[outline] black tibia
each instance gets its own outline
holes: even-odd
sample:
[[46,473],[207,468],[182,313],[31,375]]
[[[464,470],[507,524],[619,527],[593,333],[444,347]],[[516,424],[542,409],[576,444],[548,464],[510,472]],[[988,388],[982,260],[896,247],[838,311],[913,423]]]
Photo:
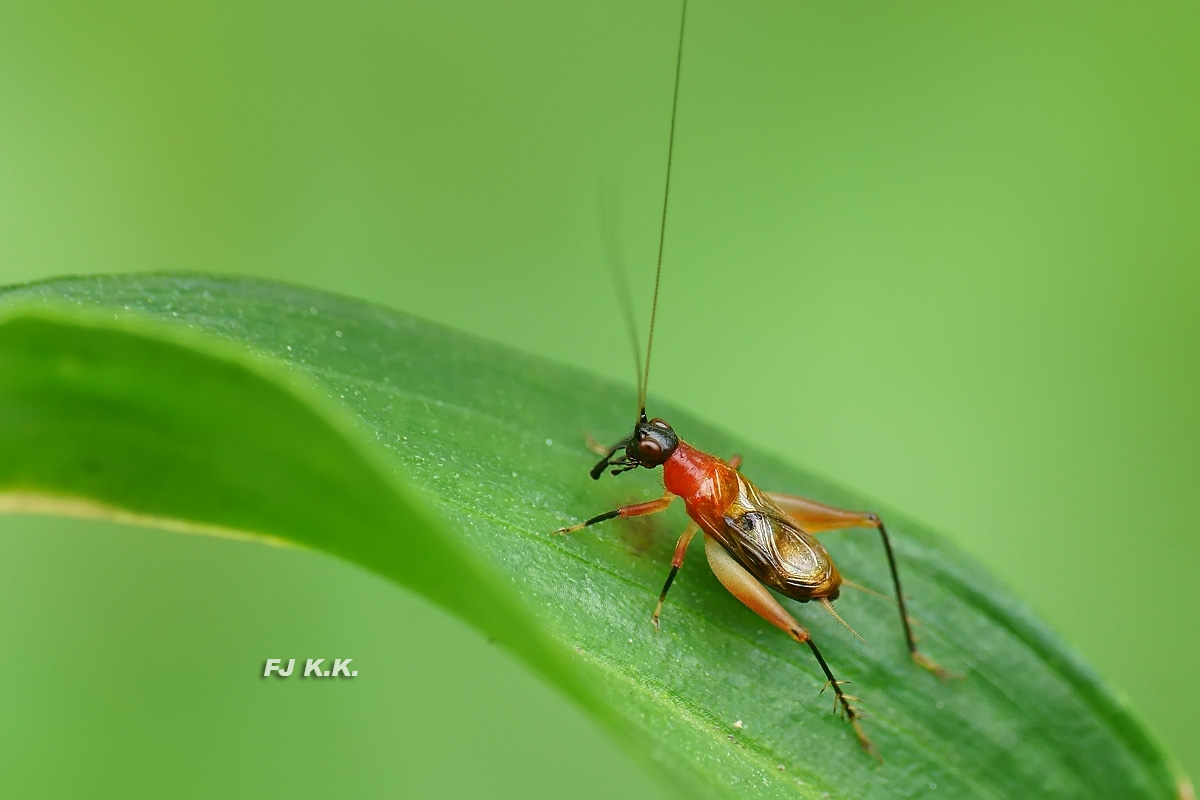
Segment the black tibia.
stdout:
[[589,526],[618,517],[620,514],[620,509],[616,509],[611,511],[600,514],[586,520],[583,524],[584,527]]
[[657,631],[660,626],[660,617],[662,608],[670,588],[680,568],[679,566],[672,566],[660,594],[656,608],[652,616],[652,623]]
[[813,653],[828,680],[828,685],[832,686],[838,700],[844,708],[849,719],[853,720],[859,718],[859,711],[849,703],[848,699],[841,687],[841,682],[835,679],[828,665],[814,641],[810,638],[806,638],[805,642]]
[[595,524],[618,517],[621,513],[621,509],[614,509],[614,510],[597,515],[589,519],[582,523],[558,529],[552,533],[558,535],[568,534],[578,531]]
[[894,554],[886,528],[882,521],[877,515],[872,514],[868,515],[875,520],[883,542],[890,570],[892,576],[900,614],[906,639],[907,646],[910,654],[916,654],[917,650],[916,644],[907,613],[905,599],[902,589]]
[[579,524],[559,529],[553,533],[560,534],[565,534],[574,532],[604,521],[613,519],[619,516],[628,517],[657,513],[666,509],[675,497],[668,492],[660,499],[628,505],[597,515]]
[[672,562],[672,567],[667,577],[659,597],[658,602],[652,615],[652,623],[657,631],[660,626],[659,621],[664,602],[670,588],[683,562],[688,546],[699,529],[698,525],[691,523],[683,532],[677,542]]
[[882,764],[882,760],[873,744],[866,735],[859,722],[862,717],[862,713],[848,701],[861,699],[846,694],[841,687],[841,683],[835,678],[817,646],[811,638],[804,639],[818,662],[828,681],[828,685],[832,686],[837,700],[842,706],[863,750]]
[[[794,520],[805,531],[815,534],[855,528],[876,528],[880,533],[891,574],[908,650],[915,660],[924,665],[925,660],[918,652],[908,615],[894,551],[885,525],[876,513],[845,510],[803,497],[771,492],[767,495]],[[940,672],[940,668],[934,668],[934,672]]]

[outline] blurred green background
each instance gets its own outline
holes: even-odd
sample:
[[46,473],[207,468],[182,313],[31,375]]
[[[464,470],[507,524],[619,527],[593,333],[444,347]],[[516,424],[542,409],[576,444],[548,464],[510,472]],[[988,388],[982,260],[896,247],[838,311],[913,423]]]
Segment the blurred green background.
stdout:
[[[1196,370],[1200,359],[1200,106],[1200,8],[1193,3],[847,4],[692,0],[681,90],[671,214],[651,399],[669,399],[761,446],[933,524],[993,568],[1121,691],[1194,775],[1200,771],[1196,566],[1200,535],[1192,516],[1200,476]],[[621,234],[643,316],[653,269],[678,10],[676,2],[551,3],[34,3],[0,2],[0,283],[74,273],[185,269],[265,275],[364,297],[630,383],[632,369],[600,242],[605,191],[619,195]],[[495,647],[436,609],[354,568],[313,555],[107,525],[0,517],[0,645],[10,669],[0,688],[0,773],[18,797],[316,795],[657,797],[659,789],[577,711]],[[354,657],[360,678],[334,683],[259,680],[266,657]],[[599,437],[619,435],[628,419],[595,420]]]

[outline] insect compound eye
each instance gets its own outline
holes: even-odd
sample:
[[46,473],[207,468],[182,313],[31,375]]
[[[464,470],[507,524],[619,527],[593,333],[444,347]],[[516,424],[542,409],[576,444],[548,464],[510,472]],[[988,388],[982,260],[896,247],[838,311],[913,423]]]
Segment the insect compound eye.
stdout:
[[647,437],[639,440],[638,444],[639,458],[644,463],[656,465],[662,462],[663,458],[663,446],[655,437]]
[[662,430],[655,427],[649,427],[637,440],[638,453],[637,458],[644,466],[655,467],[663,464],[672,456],[678,441],[674,433],[668,430]]

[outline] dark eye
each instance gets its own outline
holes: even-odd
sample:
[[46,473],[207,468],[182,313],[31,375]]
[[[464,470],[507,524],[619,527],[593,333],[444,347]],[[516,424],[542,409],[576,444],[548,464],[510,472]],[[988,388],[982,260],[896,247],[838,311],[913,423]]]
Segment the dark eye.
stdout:
[[661,458],[663,450],[661,443],[653,438],[648,437],[639,441],[639,450],[643,460],[653,462]]

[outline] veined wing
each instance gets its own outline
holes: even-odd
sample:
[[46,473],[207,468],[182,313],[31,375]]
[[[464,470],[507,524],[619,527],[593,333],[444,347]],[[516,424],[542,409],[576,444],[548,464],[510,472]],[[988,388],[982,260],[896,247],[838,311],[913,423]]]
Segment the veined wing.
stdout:
[[725,535],[718,537],[724,547],[760,581],[795,599],[806,601],[841,582],[826,551],[813,536],[798,528],[776,504],[748,480],[739,474],[739,494],[724,513]]

